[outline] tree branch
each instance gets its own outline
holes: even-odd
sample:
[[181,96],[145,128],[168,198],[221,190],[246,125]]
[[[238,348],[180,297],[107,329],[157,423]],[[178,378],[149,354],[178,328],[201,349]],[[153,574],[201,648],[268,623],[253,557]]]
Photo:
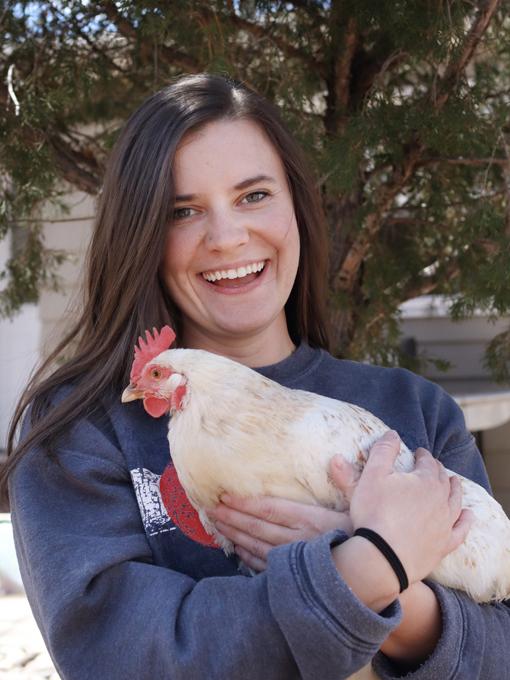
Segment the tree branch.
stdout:
[[[92,51],[106,61],[110,65],[112,69],[124,75],[128,74],[128,70],[123,68],[105,51],[98,46],[98,41],[92,41],[79,24],[77,20],[73,17],[73,25],[76,31]],[[62,12],[57,11],[64,21],[70,21]]]
[[[98,193],[101,183],[103,169],[102,165],[91,151],[83,147],[74,148],[62,138],[63,130],[59,133],[50,130],[43,132],[20,124],[19,133],[26,145],[30,147],[43,143],[48,144],[53,153],[56,164],[59,169],[63,179],[86,193],[94,195]],[[7,89],[4,84],[0,82],[0,102],[7,97]]]
[[505,232],[508,237],[510,237],[510,144],[503,132],[503,144],[507,158],[506,159],[506,163],[503,169],[504,180],[504,184],[507,195],[507,198],[505,208]]
[[337,54],[334,66],[334,79],[335,97],[337,108],[345,112],[348,106],[350,97],[351,68],[358,41],[358,37],[356,21],[353,17],[349,17],[345,36],[344,49]]
[[441,163],[452,165],[467,166],[471,166],[475,167],[479,166],[496,165],[504,167],[508,167],[509,163],[509,159],[497,158],[457,158],[435,157],[420,160],[417,165],[421,167],[424,166]]
[[473,57],[476,50],[498,8],[502,0],[486,0],[480,9],[469,31],[462,50],[457,60],[449,64],[441,81],[441,88],[443,92],[436,96],[434,103],[437,110],[441,109],[447,101],[451,92],[455,87],[461,74]]
[[[348,293],[352,291],[358,276],[360,267],[380,229],[386,213],[390,208],[395,198],[413,175],[422,157],[425,147],[421,142],[414,142],[409,147],[403,159],[400,169],[396,170],[390,182],[379,189],[374,201],[375,209],[367,215],[363,228],[352,244],[346,255],[340,270],[333,276],[333,288],[335,292],[343,291]],[[436,110],[440,110],[446,103],[463,70],[472,58],[499,5],[501,0],[487,0],[482,9],[480,9],[468,33],[464,46],[458,59],[449,65],[441,82],[444,92],[435,98],[434,103]]]
[[[106,14],[107,18],[116,25],[121,35],[133,42],[137,41],[137,31],[133,25],[119,12],[115,3],[113,0],[97,0],[95,6]],[[201,70],[200,64],[194,57],[179,50],[164,44],[158,45],[158,58],[166,64],[171,65],[178,66],[188,71],[195,73]],[[149,64],[153,64],[153,45],[148,45],[143,42],[140,46],[140,54],[144,63]]]
[[372,212],[368,214],[361,232],[352,244],[339,271],[335,275],[332,282],[333,290],[337,292],[342,291],[351,291],[355,283],[360,267],[370,248],[372,242],[380,229],[386,213],[390,208],[396,196],[403,188],[413,174],[423,151],[422,144],[415,143],[408,151],[403,161],[400,171],[395,172],[392,182],[379,188],[374,203],[376,207]]
[[[296,47],[267,27],[249,21],[239,16],[234,11],[221,16],[239,30],[243,30],[260,40],[266,39],[273,43],[284,55],[290,58],[295,58],[307,66],[312,72],[319,73],[320,77],[325,77],[325,72],[324,65],[316,59],[313,55],[311,56],[302,50]],[[199,11],[202,17],[210,21],[216,19],[216,13],[213,9],[201,7]]]
[[[402,288],[402,302],[422,295],[428,295],[446,282],[458,278],[461,272],[458,262],[452,260],[439,267],[435,273],[431,276],[421,277],[417,279],[410,279],[407,284]],[[478,239],[471,243],[470,248],[482,251],[486,254],[488,258],[495,258],[501,251],[501,246],[490,239]]]
[[457,263],[453,262],[441,269],[435,275],[424,277],[418,280],[414,279],[406,286],[402,289],[401,302],[403,302],[424,295],[428,295],[432,293],[447,281],[451,281],[460,275],[460,268]]
[[[330,46],[326,80],[327,86],[325,126],[328,133],[336,135],[342,132],[347,119],[347,111],[350,99],[353,60],[358,46],[358,34],[356,20],[350,16],[345,19],[341,0],[333,0],[330,13]],[[341,27],[346,22],[345,31],[341,32]]]
[[[102,169],[95,157],[81,150],[74,149],[68,144],[58,135],[48,135],[46,139],[52,151],[57,165],[63,178],[80,190],[86,193],[93,195],[97,194],[101,185]],[[96,171],[92,172],[84,167],[84,165]]]
[[352,98],[355,103],[362,102],[369,92],[378,87],[379,83],[382,83],[384,77],[387,72],[391,71],[403,62],[410,54],[400,49],[389,53],[385,58],[371,59],[366,59],[358,69],[354,69],[352,89]]

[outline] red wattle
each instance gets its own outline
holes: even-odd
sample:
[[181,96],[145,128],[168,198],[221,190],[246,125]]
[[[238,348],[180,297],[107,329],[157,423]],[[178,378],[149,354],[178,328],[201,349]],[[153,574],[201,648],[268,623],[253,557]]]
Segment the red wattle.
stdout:
[[164,399],[153,397],[147,397],[143,399],[143,404],[146,412],[154,418],[158,418],[163,415],[169,411],[169,406],[168,402]]
[[216,543],[213,537],[206,532],[200,520],[197,512],[190,503],[182,486],[179,481],[175,467],[170,463],[165,469],[159,481],[159,485],[162,501],[169,516],[172,520],[187,537],[205,546],[215,548],[219,547]]

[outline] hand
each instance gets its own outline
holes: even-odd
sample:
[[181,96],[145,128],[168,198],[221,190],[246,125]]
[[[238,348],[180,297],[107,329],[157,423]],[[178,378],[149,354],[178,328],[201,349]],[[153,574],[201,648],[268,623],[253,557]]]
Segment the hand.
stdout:
[[[285,499],[268,496],[245,498],[224,495],[216,508],[208,511],[208,515],[214,522],[219,532],[234,543],[236,553],[245,564],[256,571],[265,570],[269,551],[275,546],[303,540],[309,540],[332,529],[342,529],[351,536],[352,526],[349,514]],[[334,482],[340,478],[340,471],[331,469],[331,477]]]
[[396,433],[387,433],[372,448],[366,465],[357,484],[347,491],[348,499],[350,493],[350,513],[354,528],[367,527],[379,533],[386,540],[396,553],[406,570],[410,583],[421,580],[429,574],[445,556],[460,545],[468,532],[472,519],[470,513],[461,508],[462,496],[461,484],[458,477],[449,475],[445,468],[427,451],[421,448],[416,451],[416,461],[414,470],[408,473],[398,472],[393,468],[400,448],[400,441]]

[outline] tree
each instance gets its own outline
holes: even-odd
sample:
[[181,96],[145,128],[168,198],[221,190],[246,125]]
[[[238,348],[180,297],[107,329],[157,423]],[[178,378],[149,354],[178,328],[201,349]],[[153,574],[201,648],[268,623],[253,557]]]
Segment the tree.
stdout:
[[[0,108],[1,170],[4,177],[0,228],[2,236],[15,227],[19,244],[4,274],[9,282],[1,296],[2,313],[11,313],[25,300],[35,298],[41,285],[48,282],[57,254],[44,250],[38,221],[30,221],[42,200],[58,200],[64,182],[91,194],[99,192],[106,155],[125,116],[175,74],[205,71],[230,74],[278,103],[317,171],[331,235],[330,304],[336,354],[359,359],[368,357],[380,363],[403,363],[398,350],[398,306],[408,298],[434,292],[454,296],[453,315],[467,315],[480,306],[499,316],[510,310],[510,214],[509,117],[510,22],[502,0],[469,1],[455,0],[330,0],[268,1],[190,0],[183,2],[120,0],[50,0],[38,2],[7,2],[0,18],[4,50],[1,60]],[[510,332],[496,338],[489,349],[488,362],[500,378],[510,379]],[[11,64],[11,88],[20,103],[18,116],[6,77]]]

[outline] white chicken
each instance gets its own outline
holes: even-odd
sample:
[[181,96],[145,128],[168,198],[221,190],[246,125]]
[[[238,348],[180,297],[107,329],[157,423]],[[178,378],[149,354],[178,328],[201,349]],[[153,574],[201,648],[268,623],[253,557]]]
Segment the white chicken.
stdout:
[[[362,469],[372,444],[389,429],[380,419],[358,406],[304,391],[285,388],[245,366],[218,355],[201,350],[169,349],[175,337],[173,330],[165,326],[160,333],[147,334],[147,343],[140,338],[131,373],[131,382],[122,395],[123,402],[141,398],[148,413],[155,417],[171,412],[168,437],[173,462],[181,484],[206,530],[227,553],[233,549],[231,543],[217,532],[205,509],[216,506],[223,492],[244,496],[270,495],[341,510],[347,510],[347,502],[329,480],[327,472],[330,459],[339,452],[351,463]],[[478,602],[498,601],[510,598],[510,521],[499,504],[478,484],[462,477],[463,507],[472,510],[474,520],[466,539],[456,550],[446,556],[430,576],[445,586],[463,590]],[[397,470],[408,471],[414,469],[414,456],[402,442],[396,465]],[[223,409],[214,408],[221,403]]]

